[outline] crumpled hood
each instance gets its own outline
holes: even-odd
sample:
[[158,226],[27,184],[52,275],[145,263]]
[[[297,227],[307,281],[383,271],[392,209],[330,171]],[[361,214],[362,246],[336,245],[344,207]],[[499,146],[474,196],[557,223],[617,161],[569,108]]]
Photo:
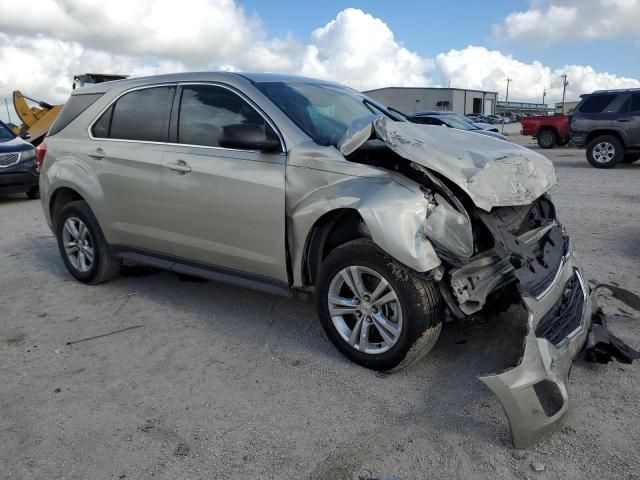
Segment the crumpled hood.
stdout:
[[556,184],[556,176],[552,162],[538,153],[512,143],[487,136],[470,133],[457,129],[393,121],[383,117],[376,117],[372,123],[376,136],[392,150],[403,158],[419,164],[444,176],[465,191],[479,208],[488,211],[493,207],[504,206],[528,205]]

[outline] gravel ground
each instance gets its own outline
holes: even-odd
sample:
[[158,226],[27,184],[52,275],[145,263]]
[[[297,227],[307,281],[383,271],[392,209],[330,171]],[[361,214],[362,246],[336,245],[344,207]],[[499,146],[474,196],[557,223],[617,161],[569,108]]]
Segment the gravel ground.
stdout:
[[[508,425],[497,399],[475,377],[511,366],[521,344],[513,314],[482,322],[447,324],[433,353],[407,371],[385,376],[359,367],[341,357],[321,332],[312,303],[217,284],[185,282],[168,273],[121,277],[108,284],[92,287],[74,282],[61,263],[54,238],[43,220],[39,202],[9,195],[0,199],[0,477],[11,479],[229,479],[304,478],[330,480],[388,477],[403,479],[449,478],[632,478],[640,476],[640,365],[576,363],[571,378],[572,408],[562,429],[531,449],[516,452],[511,446]],[[574,247],[588,277],[613,282],[640,292],[640,164],[602,171],[589,167],[581,150],[562,148],[545,152],[557,165],[560,183],[553,193],[561,219],[572,235]],[[603,298],[613,329],[631,344],[640,348],[640,313]],[[128,327],[136,327],[116,334],[74,342]],[[532,141],[515,135],[514,139],[529,145]]]

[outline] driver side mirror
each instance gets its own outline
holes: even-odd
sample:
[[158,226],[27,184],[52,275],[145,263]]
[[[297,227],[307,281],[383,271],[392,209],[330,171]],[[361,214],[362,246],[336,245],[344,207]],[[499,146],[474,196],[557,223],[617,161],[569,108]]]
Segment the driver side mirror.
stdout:
[[219,142],[222,147],[249,150],[258,150],[262,152],[276,152],[281,150],[281,144],[279,139],[273,131],[268,125],[250,124],[236,124],[223,127],[221,136]]
[[27,132],[25,132],[20,134],[20,138],[27,140],[31,139],[31,135]]

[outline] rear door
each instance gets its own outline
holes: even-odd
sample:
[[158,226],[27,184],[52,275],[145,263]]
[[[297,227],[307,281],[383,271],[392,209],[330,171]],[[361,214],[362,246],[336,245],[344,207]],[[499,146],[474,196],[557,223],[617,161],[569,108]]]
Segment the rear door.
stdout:
[[99,180],[102,198],[98,205],[100,221],[109,243],[170,254],[172,250],[170,237],[164,227],[164,212],[167,200],[162,189],[162,177],[167,174],[163,161],[164,150],[168,136],[170,116],[176,85],[162,85],[140,88],[124,93],[105,111],[90,128],[91,144],[87,153],[89,162],[94,168]]
[[632,94],[625,103],[618,118],[614,122],[617,128],[624,133],[626,143],[628,148],[640,149],[640,94]]
[[234,124],[258,124],[277,133],[266,117],[247,97],[227,86],[216,84],[185,84],[180,86],[176,99],[172,119],[170,144],[166,148],[164,160],[163,190],[165,198],[163,212],[165,229],[171,232],[176,256],[201,263],[287,282],[285,248],[285,152],[265,153],[259,151],[224,148],[219,145],[223,127]]

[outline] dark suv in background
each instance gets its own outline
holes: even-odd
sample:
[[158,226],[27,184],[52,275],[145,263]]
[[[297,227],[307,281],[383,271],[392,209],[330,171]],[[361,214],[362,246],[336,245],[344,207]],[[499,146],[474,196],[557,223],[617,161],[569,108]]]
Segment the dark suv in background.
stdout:
[[36,169],[36,151],[34,146],[13,133],[9,127],[0,121],[0,194],[25,192],[30,199],[34,199],[39,198],[39,193],[38,184],[39,178]]
[[590,164],[597,168],[611,168],[621,162],[626,163],[632,163],[640,158],[640,89],[631,89],[627,90],[618,90],[596,91],[591,94],[581,95],[582,100],[575,109],[570,119],[571,141],[578,147],[586,147],[586,157]]

